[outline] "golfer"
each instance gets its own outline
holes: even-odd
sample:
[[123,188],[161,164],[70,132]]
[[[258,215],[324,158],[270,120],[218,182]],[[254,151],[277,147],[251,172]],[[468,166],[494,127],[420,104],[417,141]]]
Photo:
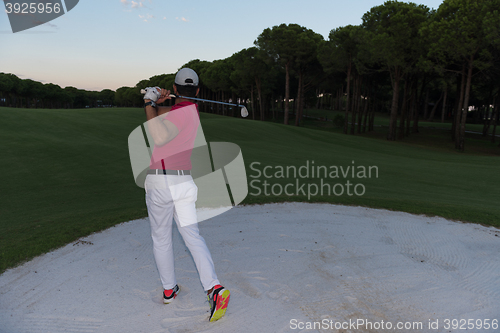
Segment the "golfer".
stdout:
[[[174,107],[160,107],[156,105],[170,98],[170,91],[156,87],[147,87],[144,98],[148,132],[155,143],[148,172],[145,183],[146,201],[151,228],[154,256],[164,290],[163,297],[165,304],[171,303],[176,297],[180,290],[175,278],[172,239],[172,220],[175,219],[179,231],[194,260],[204,289],[207,293],[210,306],[210,322],[220,319],[225,313],[231,292],[221,286],[216,274],[213,261],[204,239],[199,233],[195,203],[197,199],[198,189],[191,176],[191,155],[200,121],[197,105],[183,98],[177,98]],[[196,97],[199,91],[199,78],[195,71],[183,67],[176,75],[173,88],[176,96]]]

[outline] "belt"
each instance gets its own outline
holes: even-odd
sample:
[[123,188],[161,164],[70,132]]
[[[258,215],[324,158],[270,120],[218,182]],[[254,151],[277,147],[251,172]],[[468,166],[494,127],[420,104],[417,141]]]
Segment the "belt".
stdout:
[[155,169],[151,169],[147,171],[147,174],[160,175],[180,175],[178,176],[185,175],[189,175],[191,174],[191,170],[171,170]]

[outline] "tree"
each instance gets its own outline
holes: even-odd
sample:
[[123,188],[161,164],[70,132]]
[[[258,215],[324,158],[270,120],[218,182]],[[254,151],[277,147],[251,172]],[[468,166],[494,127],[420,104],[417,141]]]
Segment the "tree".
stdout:
[[318,59],[318,47],[324,40],[322,36],[309,29],[306,29],[299,35],[297,52],[294,67],[298,77],[297,108],[295,122],[296,127],[301,123],[305,100],[305,93],[315,81],[324,74]]
[[[259,102],[260,120],[264,120],[265,118],[264,93],[273,86],[275,74],[272,67],[265,60],[265,56],[262,51],[255,47],[249,47],[251,48],[244,49],[234,54],[229,58],[232,63],[233,70],[230,76],[236,91],[245,91],[253,97],[253,87],[255,86],[257,90],[257,94]],[[256,107],[252,104],[253,111],[251,116],[255,119]]]
[[[232,64],[227,58],[222,60],[216,60],[208,67],[204,73],[205,86],[220,96],[216,98],[217,100],[226,101],[228,93],[231,91],[231,83],[230,76],[233,69]],[[225,107],[217,103],[217,110],[220,106],[222,109],[222,114],[225,115]]]
[[59,106],[61,102],[61,95],[63,91],[63,90],[59,85],[51,84],[53,83],[49,83],[45,85],[46,91],[46,95],[47,99],[50,103],[50,107],[53,108]]
[[271,28],[266,28],[257,38],[254,43],[257,47],[264,52],[271,61],[280,65],[285,71],[285,108],[284,123],[288,124],[289,122],[290,77],[292,70],[298,70],[297,66],[306,59],[314,57],[317,45],[317,40],[313,37],[315,33],[311,30],[296,24],[282,24]]
[[137,87],[121,87],[116,90],[115,97],[116,102],[119,106],[132,107],[139,106],[143,103],[142,99],[143,97],[139,92]]
[[320,61],[325,71],[330,74],[337,71],[345,71],[347,76],[346,101],[344,131],[346,135],[348,131],[348,120],[350,101],[350,96],[351,78],[355,60],[359,52],[359,36],[361,27],[349,25],[347,26],[338,28],[331,31],[329,35],[329,40],[325,43],[323,43],[318,55]]
[[99,94],[99,99],[102,101],[103,105],[111,105],[115,104],[115,92],[109,89],[103,89]]
[[367,31],[371,42],[370,49],[375,59],[378,59],[383,66],[384,70],[389,71],[393,90],[389,127],[388,140],[395,140],[398,110],[400,82],[404,74],[411,69],[418,59],[414,59],[411,55],[416,53],[415,49],[418,45],[419,30],[421,26],[427,19],[429,15],[429,9],[423,5],[417,5],[413,3],[404,3],[396,1],[387,1],[382,5],[374,7],[362,17],[363,22],[362,25]]
[[0,73],[0,96],[6,99],[5,104],[8,105],[10,96],[11,96],[13,88],[14,88],[14,81],[11,76],[13,75],[11,74]]
[[40,82],[34,81],[33,80],[31,87],[34,106],[37,108],[38,106],[44,107],[44,102],[46,98],[45,94],[46,90],[44,84]]
[[487,48],[492,44],[498,45],[498,39],[500,27],[500,16],[498,12],[500,5],[500,0],[444,0],[436,12],[436,19],[428,26],[428,32],[431,37],[432,43],[430,47],[429,55],[443,63],[453,61],[461,66],[462,83],[460,89],[460,98],[456,122],[456,135],[455,140],[456,148],[463,152],[465,143],[465,125],[468,112],[473,72],[475,68],[484,69],[488,67],[491,55]]

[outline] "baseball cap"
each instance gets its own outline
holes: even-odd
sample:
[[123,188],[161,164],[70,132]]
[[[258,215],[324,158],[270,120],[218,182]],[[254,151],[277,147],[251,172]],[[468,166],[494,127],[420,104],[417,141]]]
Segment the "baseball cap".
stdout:
[[199,79],[197,73],[193,70],[189,68],[181,68],[177,73],[175,79],[175,84],[183,86],[198,86],[199,82]]

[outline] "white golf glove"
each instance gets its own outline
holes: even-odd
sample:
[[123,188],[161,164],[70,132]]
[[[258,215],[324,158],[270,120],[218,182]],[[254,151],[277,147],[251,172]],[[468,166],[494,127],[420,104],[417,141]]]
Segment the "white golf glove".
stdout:
[[161,88],[157,87],[148,87],[144,89],[146,92],[144,96],[144,99],[148,99],[154,102],[156,102],[159,98],[161,94]]

